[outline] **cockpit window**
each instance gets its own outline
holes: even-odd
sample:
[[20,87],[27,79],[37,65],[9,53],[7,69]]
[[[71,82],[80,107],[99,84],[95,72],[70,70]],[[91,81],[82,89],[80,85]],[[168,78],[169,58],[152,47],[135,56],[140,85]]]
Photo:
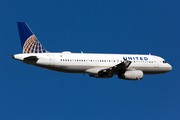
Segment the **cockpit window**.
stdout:
[[164,59],[163,63],[167,63]]

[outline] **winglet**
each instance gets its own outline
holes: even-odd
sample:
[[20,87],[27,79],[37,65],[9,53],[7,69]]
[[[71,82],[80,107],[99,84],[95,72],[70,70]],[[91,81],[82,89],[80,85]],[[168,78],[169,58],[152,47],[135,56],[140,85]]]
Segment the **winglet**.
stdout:
[[23,53],[45,53],[47,52],[38,40],[32,31],[27,24],[28,23],[22,22],[17,22],[19,33],[20,38],[23,51]]

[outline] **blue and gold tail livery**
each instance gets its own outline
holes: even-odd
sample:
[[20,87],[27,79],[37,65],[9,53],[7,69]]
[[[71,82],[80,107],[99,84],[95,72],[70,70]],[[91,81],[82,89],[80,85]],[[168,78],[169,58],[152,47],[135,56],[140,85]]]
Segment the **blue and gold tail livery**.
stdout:
[[23,53],[47,53],[47,52],[38,40],[29,27],[25,22],[17,22],[19,33],[20,38],[23,51]]

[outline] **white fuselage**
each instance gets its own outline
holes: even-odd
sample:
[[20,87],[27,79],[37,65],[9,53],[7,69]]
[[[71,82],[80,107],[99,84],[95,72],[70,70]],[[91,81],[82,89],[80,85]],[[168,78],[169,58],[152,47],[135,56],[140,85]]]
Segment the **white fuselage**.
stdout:
[[[72,73],[90,73],[97,74],[98,70],[108,68],[116,65],[124,61],[125,60],[131,61],[132,62],[128,68],[129,69],[134,69],[143,71],[144,74],[156,74],[165,73],[171,71],[172,68],[170,64],[166,63],[164,59],[160,57],[152,55],[144,55],[124,54],[100,54],[80,53],[76,53],[64,52],[62,53],[39,53],[21,54],[17,54],[13,56],[13,58],[20,61],[47,69],[48,69],[61,72]],[[36,61],[26,61],[23,59],[30,56],[35,56],[39,59]],[[97,68],[97,71],[93,69],[93,71],[90,71],[91,68]],[[117,74],[119,73],[114,73]]]
[[112,75],[118,75],[118,78],[128,80],[140,80],[142,79],[144,74],[158,74],[165,73],[171,71],[172,68],[170,64],[166,63],[164,59],[160,57],[151,55],[144,55],[122,54],[94,54],[88,53],[90,54],[78,53],[73,53],[66,51],[67,52],[57,53],[51,53],[46,50],[42,45],[26,23],[24,22],[17,22],[22,49],[22,54],[17,54],[12,56],[14,60],[15,59],[21,61],[25,63],[52,70],[60,72],[73,73],[81,73],[85,74],[85,73],[89,74],[90,77],[101,78],[110,78],[114,76]]

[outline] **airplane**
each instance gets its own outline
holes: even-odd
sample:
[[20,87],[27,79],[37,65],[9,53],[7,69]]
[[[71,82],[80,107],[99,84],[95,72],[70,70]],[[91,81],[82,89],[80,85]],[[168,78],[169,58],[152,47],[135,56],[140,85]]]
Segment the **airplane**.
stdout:
[[172,66],[169,64],[162,58],[161,57],[149,54],[150,55],[134,54],[104,54],[82,53],[84,52],[78,53],[71,53],[70,51],[66,51],[58,53],[53,53],[49,52],[44,48],[30,28],[25,22],[17,22],[21,44],[23,49],[21,54],[16,54],[12,56],[13,59],[32,65],[43,68],[55,71],[67,73],[76,73],[89,74],[90,77],[101,78],[110,78],[114,76],[115,75],[117,75],[119,79],[132,80],[140,80],[143,78],[144,74],[159,74],[166,73],[172,70]]

